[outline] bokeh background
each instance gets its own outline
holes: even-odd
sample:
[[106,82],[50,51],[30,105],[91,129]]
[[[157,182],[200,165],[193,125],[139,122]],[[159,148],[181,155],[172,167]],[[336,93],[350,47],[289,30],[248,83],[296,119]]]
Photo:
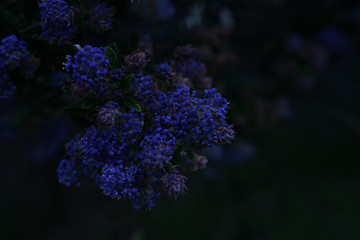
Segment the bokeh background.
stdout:
[[[355,0],[317,0],[311,1],[289,0],[207,0],[141,0],[132,4],[128,1],[105,1],[116,10],[113,20],[114,26],[110,31],[100,34],[85,31],[77,36],[74,43],[102,45],[138,38],[136,48],[148,51],[155,63],[170,58],[175,48],[189,43],[198,48],[201,56],[208,68],[208,74],[213,77],[213,84],[230,102],[229,122],[233,123],[238,137],[231,146],[214,148],[207,151],[209,161],[207,169],[187,175],[189,192],[175,201],[163,196],[154,209],[135,211],[127,201],[118,201],[107,198],[90,182],[85,181],[81,188],[60,186],[57,181],[56,169],[64,153],[64,144],[76,133],[76,125],[59,110],[66,103],[51,73],[60,68],[65,55],[60,48],[54,49],[40,38],[41,26],[37,1],[5,0],[0,2],[0,38],[14,33],[29,43],[29,50],[37,57],[39,64],[32,87],[20,87],[18,101],[0,101],[0,146],[1,156],[0,179],[0,239],[127,239],[131,240],[154,239],[232,239],[267,240],[340,239],[345,240],[360,239],[360,189],[360,107],[360,50],[360,2]],[[59,59],[46,59],[57,50]]]

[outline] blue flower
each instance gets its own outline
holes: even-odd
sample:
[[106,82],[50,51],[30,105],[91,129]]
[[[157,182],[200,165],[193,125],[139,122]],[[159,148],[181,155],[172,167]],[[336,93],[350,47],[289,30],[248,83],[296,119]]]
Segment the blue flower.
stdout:
[[68,187],[72,185],[80,186],[79,177],[79,173],[76,164],[76,162],[71,160],[66,159],[62,159],[64,160],[61,160],[57,171],[58,175],[59,183],[64,185]]
[[100,109],[98,118],[101,123],[102,129],[100,129],[94,126],[87,128],[85,133],[80,140],[80,146],[89,168],[97,168],[106,163],[110,164],[115,162],[120,164],[130,158],[130,148],[136,143],[138,135],[142,132],[144,113],[138,113],[132,109],[127,113],[120,113],[115,104],[110,102]]
[[0,71],[3,72],[11,70],[20,68],[22,63],[29,60],[30,56],[30,55],[27,49],[27,43],[23,41],[18,40],[18,39],[15,35],[11,35],[7,37],[6,37],[1,41],[0,52]]
[[49,43],[56,42],[60,44],[64,42],[69,42],[72,40],[73,36],[76,31],[76,27],[73,24],[74,8],[66,3],[66,1],[60,0],[44,0],[39,4],[41,19],[43,22],[43,36]]
[[3,74],[1,75],[0,76],[0,100],[3,99],[9,99],[13,94],[16,88],[16,86],[9,80],[9,76],[7,74]]
[[[204,65],[199,61],[193,48],[186,46],[175,54],[181,67],[177,74],[169,64],[165,63],[154,66],[154,77],[141,73],[148,60],[145,53],[137,52],[126,57],[124,64],[117,69],[109,69],[109,62],[104,55],[104,49],[86,46],[73,57],[69,57],[65,68],[71,73],[72,80],[70,82],[73,92],[84,95],[91,94],[97,97],[100,103],[107,101],[104,105],[97,107],[98,112],[94,120],[94,125],[85,129],[85,133],[75,143],[78,149],[77,160],[73,161],[69,156],[61,162],[62,182],[71,182],[71,177],[76,183],[79,173],[94,179],[99,188],[103,190],[104,194],[116,199],[126,198],[130,200],[136,209],[154,207],[156,201],[161,195],[154,188],[160,182],[169,195],[176,198],[187,190],[185,183],[186,177],[182,175],[176,167],[182,166],[194,171],[205,167],[207,159],[198,153],[207,147],[217,144],[229,143],[234,137],[235,133],[230,125],[226,123],[226,116],[228,108],[228,102],[214,89],[198,92],[176,85],[178,79],[186,79],[182,76],[194,77],[204,73]],[[139,105],[133,109],[131,105]]]
[[202,62],[193,60],[191,60],[181,63],[178,64],[178,72],[184,74],[185,77],[194,77],[197,75],[206,73],[206,68],[204,64]]
[[103,3],[96,6],[92,9],[90,11],[90,15],[88,20],[88,24],[89,24],[91,28],[98,32],[102,32],[108,30],[112,27],[112,24],[111,19],[114,13],[112,8],[108,8],[106,4],[104,3]]
[[80,48],[78,52],[73,56],[75,57],[69,56],[67,58],[67,63],[65,64],[65,68],[67,72],[71,73],[71,88],[74,95],[79,95],[81,96],[89,94],[93,95],[98,98],[99,98],[108,94],[108,88],[105,81],[108,74],[108,70],[109,60],[105,56],[105,48],[92,47],[92,46],[87,45],[83,48]]
[[19,69],[24,71],[25,77],[31,77],[34,70],[34,66],[30,63],[30,55],[27,49],[27,43],[19,40],[15,35],[11,35],[2,39],[0,47],[0,99],[8,99],[14,92],[16,87],[14,83],[10,79],[9,75],[12,70]]
[[137,198],[132,201],[132,203],[135,209],[140,210],[141,208],[150,209],[154,208],[156,200],[161,197],[161,193],[157,192],[156,192],[152,189],[151,185],[147,185],[138,195]]
[[71,141],[66,144],[66,159],[61,160],[57,171],[58,175],[59,183],[64,185],[67,186],[73,185],[80,186],[80,176],[81,178],[83,172],[81,158],[81,151],[79,145],[79,137],[78,135],[71,140]]
[[152,175],[158,175],[158,173],[165,170],[165,169],[170,163],[174,154],[174,150],[176,142],[175,137],[170,133],[168,129],[164,129],[158,128],[159,129],[154,129],[155,131],[149,134],[146,134],[140,144],[140,148],[139,152],[136,157],[136,160],[140,162],[144,169],[147,169],[147,172]]
[[107,164],[102,167],[101,171],[97,177],[96,182],[100,189],[102,189],[105,195],[118,199],[125,198],[129,199],[134,200],[141,190],[136,184],[136,175],[139,170],[137,166],[132,164],[126,167],[122,164],[116,166],[109,164]]
[[154,66],[154,75],[158,78],[162,80],[168,80],[173,70],[171,66],[167,63],[163,63]]
[[152,102],[152,98],[154,91],[154,84],[150,76],[145,76],[139,73],[135,75],[129,86],[133,93],[137,98],[139,100],[144,102],[144,104],[148,105]]

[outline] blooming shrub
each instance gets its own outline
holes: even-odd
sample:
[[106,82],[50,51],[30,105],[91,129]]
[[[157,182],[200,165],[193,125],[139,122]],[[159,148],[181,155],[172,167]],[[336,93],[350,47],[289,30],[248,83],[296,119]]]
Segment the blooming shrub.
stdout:
[[[188,76],[187,72],[181,70],[174,72],[178,65],[171,66],[166,63],[155,65],[152,75],[142,71],[149,61],[145,53],[137,51],[125,57],[122,65],[118,65],[118,58],[113,48],[99,48],[86,45],[82,48],[78,46],[78,52],[73,56],[69,56],[64,68],[71,74],[71,78],[66,85],[76,102],[81,102],[84,106],[93,104],[92,99],[96,99],[96,103],[91,107],[98,110],[90,119],[91,125],[87,127],[84,133],[76,137],[68,143],[66,157],[61,163],[58,171],[60,183],[67,185],[73,184],[78,185],[82,175],[92,178],[105,195],[118,199],[126,198],[130,200],[136,209],[143,207],[148,208],[154,207],[155,200],[160,196],[159,185],[163,185],[164,190],[171,196],[176,198],[188,190],[185,184],[186,178],[181,172],[188,169],[195,170],[205,167],[206,161],[201,154],[203,150],[216,144],[225,144],[234,139],[234,132],[231,125],[226,122],[226,115],[228,108],[228,102],[214,89],[206,90],[198,92],[178,83]],[[197,58],[196,63],[203,65]],[[191,61],[190,55],[186,61]],[[180,55],[179,48],[176,56]]]
[[[170,59],[153,65],[150,53],[139,50],[135,44],[139,39],[133,35],[121,45],[115,42],[108,46],[101,47],[81,43],[89,41],[83,38],[90,27],[93,31],[89,35],[100,40],[100,33],[112,28],[114,9],[99,1],[82,1],[42,0],[39,4],[39,9],[41,24],[40,34],[31,35],[32,27],[18,31],[30,39],[30,43],[41,46],[41,51],[34,50],[40,57],[39,76],[22,85],[22,93],[28,94],[22,98],[24,109],[18,117],[21,121],[34,110],[42,116],[50,112],[51,107],[64,104],[60,111],[68,114],[80,128],[75,136],[65,145],[66,152],[57,169],[59,183],[66,186],[80,186],[85,177],[90,178],[105,195],[117,199],[128,199],[136,209],[144,208],[149,209],[154,207],[163,190],[176,199],[187,191],[185,171],[195,171],[205,168],[207,161],[204,150],[215,145],[232,143],[235,133],[231,125],[226,122],[228,107],[228,103],[215,88],[211,88],[211,79],[196,49],[189,45],[178,47]],[[30,62],[31,55],[27,49],[27,43],[19,40],[14,34],[3,39],[0,46],[0,99],[7,99],[13,94],[16,84],[12,80],[12,74],[24,73],[26,77],[31,77],[36,67]],[[156,7],[161,12],[163,8],[169,10],[164,16],[158,17],[164,20],[173,16],[176,12],[170,1],[158,1]],[[42,109],[34,106],[42,101],[50,103]],[[62,64],[62,70],[58,67]]]

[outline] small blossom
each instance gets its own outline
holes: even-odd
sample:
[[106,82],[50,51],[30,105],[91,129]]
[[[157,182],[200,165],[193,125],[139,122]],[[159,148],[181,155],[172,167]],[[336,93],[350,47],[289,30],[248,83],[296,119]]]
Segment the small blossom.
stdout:
[[113,8],[108,8],[105,3],[103,3],[96,6],[92,9],[90,11],[90,15],[88,21],[88,23],[92,29],[98,32],[102,32],[108,30],[112,27],[112,23],[111,19],[114,13]]
[[78,135],[66,144],[66,159],[61,160],[60,164],[57,171],[58,175],[59,183],[64,185],[67,186],[73,185],[80,186],[80,178],[82,174],[82,170],[77,166],[82,164],[80,160],[81,160],[81,155],[79,145],[79,137]]
[[206,163],[207,165],[208,160],[205,156],[200,154],[194,153],[194,158],[192,163],[189,159],[186,163],[187,165],[187,169],[191,170],[192,171],[197,171],[197,170],[206,168]]
[[117,119],[120,114],[120,109],[119,105],[115,102],[110,101],[99,110],[98,117],[99,124],[104,126],[107,127],[113,127],[116,125]]
[[172,159],[174,152],[176,138],[166,129],[159,130],[154,133],[148,134],[144,137],[143,141],[140,144],[140,151],[135,158],[142,164],[144,168],[148,169],[151,174],[157,175],[159,171],[163,170],[167,166],[169,165]]
[[173,70],[171,66],[167,63],[165,63],[161,64],[155,65],[154,70],[154,75],[160,79],[165,80],[169,79],[170,76]]
[[129,73],[139,73],[146,65],[150,60],[149,61],[147,54],[144,52],[138,51],[134,53],[125,57],[125,61],[126,71]]
[[138,170],[138,166],[134,165],[127,167],[121,164],[117,166],[110,165],[106,164],[101,170],[101,173],[97,177],[96,181],[99,188],[103,190],[105,195],[118,199],[124,198],[135,199],[137,195],[139,190],[136,186],[135,180],[135,176]]
[[188,189],[186,185],[185,186],[185,182],[187,179],[186,177],[180,174],[179,170],[176,169],[172,169],[172,170],[165,174],[161,179],[162,185],[163,183],[164,188],[168,193],[169,197],[173,196],[176,200],[179,195],[183,195]]

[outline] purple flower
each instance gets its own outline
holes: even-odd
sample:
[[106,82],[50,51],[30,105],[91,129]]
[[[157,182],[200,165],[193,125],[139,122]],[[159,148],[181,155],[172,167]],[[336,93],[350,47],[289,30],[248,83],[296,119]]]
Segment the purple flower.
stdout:
[[100,189],[102,189],[105,195],[118,199],[125,198],[131,199],[135,199],[139,191],[140,191],[136,184],[136,175],[139,170],[136,165],[125,166],[121,164],[116,166],[106,164],[102,167],[101,171],[97,176],[96,182]]
[[71,41],[75,32],[76,32],[76,28],[73,24],[74,8],[66,3],[66,1],[60,0],[44,0],[39,4],[41,19],[43,22],[43,35],[44,39],[50,43],[55,42],[62,43]]
[[113,8],[108,8],[106,4],[104,3],[103,3],[96,6],[92,9],[90,11],[90,15],[88,19],[88,23],[92,29],[98,32],[102,32],[108,30],[112,27],[112,23],[111,19],[114,13]]
[[136,160],[140,162],[144,169],[147,169],[150,174],[155,176],[165,169],[165,167],[169,165],[171,161],[174,154],[174,149],[176,142],[175,137],[166,129],[156,129],[155,133],[146,134],[140,144],[140,148],[139,152],[136,157]]
[[154,75],[158,78],[162,80],[168,80],[173,70],[171,66],[167,63],[163,63],[161,64],[155,65],[154,70]]
[[[86,46],[73,56],[68,57],[68,61],[65,68],[71,75],[70,86],[73,92],[84,96],[93,95],[98,103],[107,102],[98,106],[93,107],[98,111],[93,117],[94,125],[86,128],[84,134],[68,144],[74,144],[75,151],[68,151],[66,159],[61,162],[59,181],[68,185],[73,182],[77,184],[79,175],[85,175],[95,180],[96,184],[106,195],[116,199],[128,198],[136,209],[154,207],[156,200],[161,196],[154,188],[158,183],[162,184],[169,195],[176,198],[187,190],[185,183],[186,179],[176,167],[181,166],[194,171],[204,168],[207,162],[206,157],[197,153],[203,152],[204,148],[217,144],[228,143],[234,138],[235,133],[232,129],[232,125],[226,124],[226,116],[228,108],[228,102],[214,89],[197,92],[179,85],[180,79],[185,79],[184,74],[194,79],[199,76],[204,77],[205,67],[198,59],[194,49],[189,46],[182,47],[176,54],[177,64],[184,66],[183,70],[176,72],[167,62],[154,66],[154,76],[150,76],[143,73],[143,69],[149,60],[144,52],[136,52],[126,57],[123,65],[116,69],[111,69],[103,48]],[[77,99],[81,102],[87,103],[87,98]],[[72,157],[72,152],[76,152],[76,158]]]
[[79,147],[79,137],[78,135],[66,144],[66,159],[61,160],[57,171],[58,175],[59,183],[64,185],[67,186],[73,185],[80,186],[80,178],[82,174],[82,170],[79,166],[83,165],[82,164],[80,160],[81,160],[81,151]]
[[180,174],[179,170],[176,169],[172,169],[161,178],[161,183],[163,184],[164,190],[168,192],[169,197],[173,196],[176,200],[179,195],[183,195],[188,189],[185,183],[187,179],[186,177]]
[[9,99],[13,94],[16,88],[16,86],[9,80],[9,76],[5,74],[1,74],[3,75],[0,75],[0,100],[3,99]]
[[34,70],[34,66],[30,63],[30,55],[27,49],[27,45],[24,41],[20,41],[15,35],[11,35],[2,39],[0,47],[0,99],[8,99],[12,95],[15,90],[15,83],[11,82],[9,74],[12,70],[19,69],[24,71],[25,77],[31,77]]
[[149,61],[150,61],[146,53],[145,52],[137,51],[132,54],[125,57],[125,69],[127,73],[137,73],[141,72]]
[[90,94],[95,96],[99,98],[108,94],[108,88],[105,82],[105,79],[109,72],[108,73],[109,60],[105,56],[105,48],[92,47],[92,46],[87,45],[83,48],[80,48],[78,52],[73,56],[68,56],[67,61],[65,65],[65,70],[71,74],[71,84],[73,88],[73,92],[75,96],[78,95]]

